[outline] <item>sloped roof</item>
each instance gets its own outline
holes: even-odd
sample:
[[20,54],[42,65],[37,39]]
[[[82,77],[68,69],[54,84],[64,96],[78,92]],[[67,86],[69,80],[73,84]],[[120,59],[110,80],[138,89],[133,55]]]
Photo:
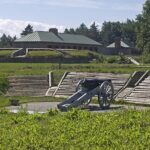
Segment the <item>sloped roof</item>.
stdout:
[[[121,47],[129,48],[130,46],[125,43],[122,41],[121,41],[120,45],[121,43]],[[106,47],[111,48],[115,48],[115,42],[113,43]]]
[[101,45],[101,44],[87,37],[82,35],[70,34],[58,33],[58,35],[57,35],[52,32],[37,31],[33,33],[32,33],[20,38],[20,39],[15,40],[15,42],[44,42],[61,43],[67,43],[78,44],[95,45]]

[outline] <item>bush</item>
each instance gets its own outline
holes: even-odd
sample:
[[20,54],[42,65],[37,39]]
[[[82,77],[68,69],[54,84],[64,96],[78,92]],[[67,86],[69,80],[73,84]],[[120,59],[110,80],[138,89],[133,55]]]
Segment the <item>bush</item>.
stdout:
[[5,78],[0,78],[0,96],[1,94],[6,92],[9,86],[9,83],[7,79]]
[[117,56],[110,56],[112,57],[107,57],[106,61],[108,62],[106,63],[117,63],[118,61],[118,60]]
[[110,113],[92,113],[75,109],[74,109],[69,112],[65,113],[59,113],[55,111],[50,111],[46,114],[38,114],[28,115],[27,113],[23,113],[13,114],[9,113],[5,110],[0,110],[0,139],[1,143],[0,146],[2,150],[5,149],[24,150],[28,149],[35,150],[43,149],[62,150],[86,149],[84,150],[92,149],[90,150],[109,149],[119,149],[117,150],[126,149],[149,149],[150,142],[149,138],[150,124],[150,110],[140,111],[132,110],[118,111],[114,111]]
[[146,52],[144,52],[141,58],[142,59],[142,63],[147,63],[145,64],[150,63],[150,53]]
[[119,53],[118,63],[121,64],[131,64],[130,60],[127,59],[123,53]]

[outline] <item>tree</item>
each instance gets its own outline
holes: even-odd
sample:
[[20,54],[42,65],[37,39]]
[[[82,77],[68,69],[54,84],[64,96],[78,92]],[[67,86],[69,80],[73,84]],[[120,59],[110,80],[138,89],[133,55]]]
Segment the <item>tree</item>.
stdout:
[[126,22],[122,24],[122,37],[125,42],[126,43],[132,47],[135,47],[136,39],[136,31],[135,30],[136,26],[136,22],[134,20],[130,20],[128,18]]
[[79,34],[87,36],[89,36],[89,31],[87,27],[83,22],[76,30],[76,33]]
[[1,47],[7,47],[8,43],[8,40],[6,35],[4,33],[1,38]]
[[0,47],[12,47],[14,40],[16,40],[16,36],[12,37],[10,35],[6,36],[4,33],[1,38],[0,39],[1,39],[0,42]]
[[102,26],[102,29],[100,33],[102,38],[102,43],[106,46],[112,43],[116,37],[118,37],[122,38],[125,42],[131,46],[135,47],[136,35],[135,28],[136,24],[135,21],[127,19],[127,21],[123,23],[119,22],[104,22]]
[[101,40],[100,33],[98,29],[98,27],[94,21],[93,23],[90,27],[89,32],[89,37],[94,40],[98,42],[102,41]]
[[106,46],[112,43],[116,37],[122,37],[122,24],[119,22],[104,22],[102,27],[101,34],[100,32],[102,39],[102,43]]
[[33,33],[33,25],[32,27],[29,23],[22,32],[21,35],[24,36],[28,34]]
[[69,33],[72,34],[76,34],[75,30],[72,28],[70,28]]
[[106,46],[111,43],[113,42],[112,35],[111,26],[111,22],[104,22],[102,26],[101,32],[100,32],[102,39],[102,43]]
[[96,41],[100,42],[101,40],[100,33],[98,29],[98,27],[95,23],[95,21],[90,27],[89,29],[83,22],[78,28],[74,29],[73,28],[67,29],[65,29],[64,33],[73,34],[80,34],[88,37]]
[[137,16],[136,20],[137,20],[136,30],[137,34],[137,39],[136,41],[137,47],[143,51],[145,52],[143,53],[150,53],[150,1],[148,0],[147,0],[144,5],[142,14]]
[[64,33],[69,34],[69,30],[66,28],[64,32]]

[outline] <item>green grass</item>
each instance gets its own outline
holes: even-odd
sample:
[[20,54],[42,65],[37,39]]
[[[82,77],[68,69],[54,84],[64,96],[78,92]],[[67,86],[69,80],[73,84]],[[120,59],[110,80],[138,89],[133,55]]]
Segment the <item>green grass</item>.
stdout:
[[[64,72],[68,71],[87,72],[103,72],[110,73],[108,72],[115,73],[132,73],[135,71],[144,71],[149,69],[150,71],[150,66],[144,67],[138,67],[134,65],[130,65],[112,64],[99,64],[95,63],[83,64],[63,64],[61,65],[61,69],[59,69],[59,64],[43,63],[0,63],[0,95],[6,91],[9,85],[7,78],[8,76],[19,75],[47,75],[49,71],[52,71],[54,76],[53,85],[57,85],[59,82]],[[8,102],[8,99],[10,99],[6,97],[6,101],[4,102],[4,99],[5,97],[1,97],[3,98],[0,98],[0,103],[4,103],[4,104],[0,104],[1,106],[5,106]],[[38,101],[36,98],[35,101]]]
[[29,51],[27,55],[27,57],[42,57],[57,58],[91,58],[91,59],[95,58],[99,58],[100,54],[99,53],[86,50],[66,50],[58,51],[42,50],[44,51],[40,50],[36,51],[37,50],[31,50],[33,51]]
[[59,72],[66,71],[72,71],[91,72],[103,72],[122,73],[131,73],[135,71],[142,70],[140,71],[150,69],[150,66],[145,66],[147,67],[141,66],[132,65],[118,64],[101,64],[97,63],[81,64],[63,64],[61,65],[61,69],[59,69],[59,64],[55,63],[0,63],[0,76],[17,75],[37,75],[46,74],[50,71],[61,71]]
[[149,149],[150,143],[150,139],[149,135],[150,129],[150,111],[141,111],[129,110],[116,112],[106,113],[92,113],[84,111],[73,110],[69,112],[65,113],[59,113],[58,111],[54,111],[50,110],[47,114],[39,114],[29,115],[24,112],[20,112],[19,114],[12,114],[8,113],[4,110],[1,110],[0,117],[0,134],[1,132],[0,141],[0,149],[4,150],[7,149],[23,150],[30,149],[38,150],[42,149],[65,150],[83,149],[88,150],[117,149],[115,150],[128,149]]
[[0,57],[10,57],[12,53],[14,50],[0,50]]
[[6,78],[2,77],[0,77],[0,96],[1,94],[1,93],[5,93],[9,86],[8,80]]
[[150,69],[150,66],[146,67],[140,67],[133,65],[114,64],[100,64],[96,63],[86,64],[61,64],[61,69],[59,68],[59,64],[55,63],[54,64],[50,63],[0,63],[0,77],[4,78],[9,76],[16,75],[44,75],[48,74],[49,71],[53,71],[54,73],[54,83],[57,84],[65,71],[69,71],[88,72],[102,72],[109,73],[107,72],[116,73],[132,73],[135,71],[144,71]]
[[78,57],[76,58],[81,57],[90,58],[88,57],[94,58],[95,56],[95,58],[99,55],[101,55],[99,53],[86,50],[69,50],[64,52],[71,57]]
[[62,55],[62,54],[56,51],[48,50],[50,51],[46,50],[48,51],[45,50],[41,51],[43,50],[39,51],[30,51],[28,52],[27,57],[50,57],[55,58],[63,56]]

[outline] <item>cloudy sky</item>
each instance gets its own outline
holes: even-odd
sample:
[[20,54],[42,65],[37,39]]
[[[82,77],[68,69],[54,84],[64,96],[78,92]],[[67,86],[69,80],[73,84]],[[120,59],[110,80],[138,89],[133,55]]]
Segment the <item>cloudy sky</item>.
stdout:
[[12,35],[16,35],[19,36],[21,31],[25,28],[26,25],[30,23],[34,28],[34,30],[42,30],[47,31],[51,27],[57,27],[61,33],[66,28],[74,27],[78,27],[83,21],[86,25],[90,25],[94,21],[101,26],[104,21],[124,21],[128,18],[131,19],[135,19],[136,15],[142,12],[143,3],[147,0],[0,0],[0,35],[4,33]]

